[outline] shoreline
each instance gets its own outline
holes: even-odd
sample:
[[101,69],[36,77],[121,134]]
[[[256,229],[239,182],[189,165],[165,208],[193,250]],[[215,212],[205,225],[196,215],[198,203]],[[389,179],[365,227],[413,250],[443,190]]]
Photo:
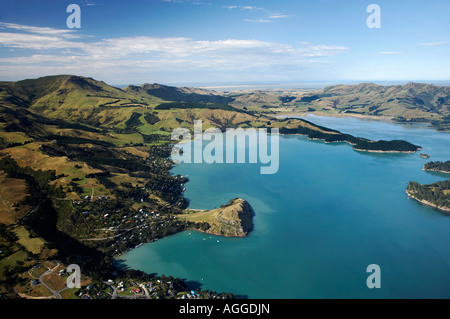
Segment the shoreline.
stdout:
[[224,238],[244,238],[248,237],[250,233],[244,236],[229,236],[213,233],[197,229],[193,229],[193,228],[191,229],[187,229],[181,232],[177,233],[178,234],[182,233],[183,232],[189,231],[193,231],[208,235]]
[[112,257],[115,261],[119,261],[121,256],[125,255],[127,253],[140,247],[144,245],[150,244],[161,240],[166,239],[175,235],[181,234],[184,232],[189,232],[193,231],[208,235],[214,236],[222,238],[245,238],[249,236],[250,232],[247,235],[243,236],[229,236],[218,234],[212,233],[197,229],[189,228],[179,232],[160,238],[140,244],[134,247],[130,248],[125,251],[122,252],[117,255],[113,255]]
[[433,169],[423,169],[425,168],[421,169],[424,171],[437,172],[443,173],[446,174],[450,174],[450,171],[446,171]]
[[361,152],[381,153],[398,153],[409,154],[413,154],[417,152],[418,151],[391,151],[373,150],[368,150],[353,148],[353,150]]
[[377,150],[363,149],[359,149],[354,147],[356,144],[349,141],[344,140],[328,141],[325,140],[321,138],[311,138],[306,134],[297,133],[289,134],[284,134],[280,133],[280,135],[285,136],[303,136],[307,138],[308,140],[313,141],[320,141],[326,144],[339,143],[344,143],[349,144],[352,148],[354,150],[360,152],[382,153],[391,153],[393,154],[398,153],[409,154],[413,154],[421,150],[423,149],[421,148],[417,149],[416,151],[399,151],[393,150],[389,151]]
[[379,121],[392,124],[399,125],[413,125],[411,126],[418,125],[425,126],[438,132],[445,132],[450,133],[450,130],[438,130],[434,128],[430,121],[420,122],[400,122],[395,120],[393,116],[385,116],[365,115],[361,114],[341,113],[333,113],[333,114],[317,111],[319,112],[280,112],[276,115],[273,116],[277,118],[282,117],[296,116],[299,117],[304,117],[308,115],[313,115],[326,117],[341,118],[354,118],[364,120],[370,120]]
[[[351,148],[358,152],[381,153],[387,153],[396,154],[394,153],[412,154],[416,153],[419,149],[415,151],[388,151],[376,150],[358,149],[354,147],[356,144],[349,141],[344,140],[332,141],[327,141],[323,139],[319,138],[311,138],[306,134],[297,133],[291,134],[284,134],[280,133],[280,135],[285,136],[294,135],[303,136],[312,141],[320,141],[326,144],[339,143],[345,143],[353,147]],[[152,243],[165,238],[187,231],[196,231],[204,234],[227,238],[244,238],[248,236],[250,232],[243,236],[228,236],[221,234],[205,231],[198,229],[190,228],[174,234],[171,234],[165,237],[156,239],[143,243],[141,243],[135,247],[131,247],[125,251],[124,251],[113,257],[116,260],[120,259],[121,256],[125,254],[134,249],[138,248],[143,245]],[[325,116],[341,118],[346,118],[350,117],[375,119],[379,121],[388,120],[392,121],[392,118],[386,117],[381,118],[376,116],[369,116],[353,114],[352,115],[346,114],[333,114],[333,115],[322,113],[321,116]],[[320,114],[318,113],[305,112],[307,113],[302,113],[288,114],[295,116],[304,116],[309,114],[318,115]],[[185,210],[195,212],[205,212],[210,210],[204,209],[196,209],[188,208]],[[172,157],[173,164],[175,165],[179,164]],[[191,139],[185,143],[192,142],[196,139]]]
[[447,215],[450,215],[450,209],[445,207],[438,206],[430,202],[425,200],[421,200],[417,198],[406,190],[407,191],[405,191],[409,199],[410,198],[411,198],[422,204],[433,208]]
[[351,117],[349,118],[369,119],[383,121],[385,122],[398,123],[393,120],[393,117],[388,116],[384,116],[364,115],[360,114],[340,113],[333,113],[333,114],[322,112],[295,112],[291,113],[287,112],[280,112],[280,114],[274,117],[283,116],[301,116],[303,117],[309,115],[313,115],[326,117],[347,118]]
[[[253,229],[253,221],[254,211],[250,204],[244,199],[236,198],[232,204],[223,207],[210,210],[202,209],[186,209],[186,211],[190,211],[192,214],[199,213],[213,213],[217,211],[222,214],[224,209],[227,209],[228,207],[236,205],[236,201],[239,201],[238,205],[243,205],[240,211],[238,208],[238,219],[241,229],[241,234],[234,234],[228,235],[225,233],[223,233],[193,228],[186,228],[180,231],[173,233],[167,235],[161,238],[156,238],[146,242],[142,242],[134,247],[130,247],[124,251],[112,256],[114,260],[118,261],[120,257],[129,252],[146,244],[149,244],[158,241],[162,239],[166,239],[171,236],[175,235],[180,234],[187,231],[195,231],[209,235],[226,238],[243,238],[247,237]],[[250,209],[251,213],[251,226],[246,232],[244,229],[243,220],[243,216],[239,215],[246,213],[246,209]],[[222,223],[227,223],[226,218],[221,220]],[[209,223],[211,229],[213,225]],[[176,219],[184,218],[181,216]],[[233,218],[232,222],[236,221]],[[244,206],[247,205],[248,207]]]

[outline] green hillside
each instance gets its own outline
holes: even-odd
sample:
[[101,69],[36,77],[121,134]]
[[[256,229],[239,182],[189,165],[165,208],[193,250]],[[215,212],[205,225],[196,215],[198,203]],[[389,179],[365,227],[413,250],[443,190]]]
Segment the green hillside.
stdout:
[[[404,141],[372,141],[342,133],[296,118],[279,119],[250,108],[233,106],[233,98],[213,91],[191,88],[179,88],[157,85],[130,86],[120,89],[90,78],[70,75],[59,75],[13,82],[0,82],[0,226],[0,293],[14,294],[13,290],[42,297],[44,293],[30,288],[27,279],[29,268],[51,258],[58,259],[65,264],[78,263],[90,278],[101,284],[115,267],[111,258],[143,243],[150,242],[189,229],[205,229],[218,226],[216,222],[206,219],[176,218],[185,214],[189,203],[183,194],[186,177],[169,173],[174,164],[170,159],[173,142],[169,138],[174,128],[185,127],[192,131],[195,120],[203,120],[203,129],[215,127],[223,131],[228,128],[278,128],[281,134],[299,134],[329,142],[346,142],[356,150],[373,151],[416,152],[420,147]],[[20,226],[20,240],[11,243],[16,227]],[[37,251],[39,247],[39,254],[29,255],[27,251]],[[244,232],[226,232],[243,234],[250,231],[245,227]]]
[[403,85],[382,86],[371,83],[364,83],[357,85],[342,85],[328,86],[323,89],[309,92],[304,92],[293,90],[289,92],[278,91],[264,92],[251,92],[238,95],[232,104],[243,108],[243,102],[247,102],[247,107],[257,108],[262,111],[271,112],[298,113],[341,114],[382,117],[392,119],[402,123],[415,122],[429,122],[434,128],[442,130],[450,130],[450,87],[419,83],[410,83]]

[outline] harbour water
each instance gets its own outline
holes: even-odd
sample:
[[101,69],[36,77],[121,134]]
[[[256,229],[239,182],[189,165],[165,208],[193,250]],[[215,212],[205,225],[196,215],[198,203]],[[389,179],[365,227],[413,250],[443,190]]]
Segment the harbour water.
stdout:
[[[133,250],[120,258],[130,267],[152,273],[168,275],[185,279],[194,286],[218,292],[228,292],[251,298],[450,298],[450,217],[408,198],[405,189],[409,181],[429,183],[450,178],[449,174],[422,171],[425,160],[417,154],[390,154],[358,152],[346,143],[327,144],[300,136],[280,136],[280,160],[277,174],[261,176],[259,164],[178,164],[172,173],[188,176],[185,195],[190,201],[190,208],[211,209],[226,203],[231,198],[239,197],[247,200],[255,210],[254,229],[247,238],[224,238],[192,231],[183,232]],[[438,132],[425,126],[407,126],[353,118],[333,118],[308,115],[306,119],[314,123],[357,136],[373,139],[403,139],[423,147],[422,152],[431,155],[430,160],[450,161],[450,133]],[[366,267],[371,264],[379,264],[381,272],[381,288],[368,289]]]

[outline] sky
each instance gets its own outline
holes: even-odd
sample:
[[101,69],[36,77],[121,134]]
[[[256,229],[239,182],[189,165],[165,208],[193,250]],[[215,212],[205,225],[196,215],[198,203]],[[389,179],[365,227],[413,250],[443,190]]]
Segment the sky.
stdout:
[[[57,74],[71,74],[92,77],[110,84],[175,83],[233,83],[325,81],[423,81],[450,80],[450,0],[250,0],[39,0],[0,0],[0,81],[19,80]],[[80,9],[80,28],[71,28],[73,11],[66,12],[69,4],[77,4]],[[380,11],[367,10],[370,4],[376,4]],[[379,22],[378,28],[371,28],[367,21]],[[379,12],[379,19],[373,15]]]

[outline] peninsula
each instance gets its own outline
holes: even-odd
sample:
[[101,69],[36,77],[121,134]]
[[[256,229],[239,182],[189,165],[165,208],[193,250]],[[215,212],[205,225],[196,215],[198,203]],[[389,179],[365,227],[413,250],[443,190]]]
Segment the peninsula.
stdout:
[[430,171],[435,171],[445,173],[450,173],[450,161],[442,162],[438,161],[434,162],[433,161],[426,163],[423,168],[423,170]]
[[246,237],[253,228],[253,224],[252,220],[254,215],[254,211],[248,202],[239,198],[230,200],[228,204],[224,205],[216,209],[205,211],[189,211],[185,214],[179,215],[178,219],[184,220],[193,223],[192,231],[193,230],[201,231],[210,234],[227,237]]
[[338,131],[319,126],[305,120],[302,120],[310,125],[290,127],[289,119],[285,119],[282,123],[288,123],[279,128],[281,134],[295,134],[304,135],[313,140],[322,140],[327,143],[340,142],[344,142],[352,145],[354,150],[359,151],[376,152],[399,153],[413,153],[422,149],[421,146],[415,145],[406,141],[401,140],[383,141],[385,140],[374,141],[363,138],[353,136],[349,134],[345,134]]
[[[450,179],[444,181],[440,181],[430,184],[426,185],[422,185],[414,181],[410,182],[407,187],[406,190],[407,195],[423,204],[433,207],[442,212],[449,214],[450,212]],[[450,165],[450,160],[444,163],[440,162],[429,162],[424,165],[424,170],[437,171],[448,173],[448,165]]]

